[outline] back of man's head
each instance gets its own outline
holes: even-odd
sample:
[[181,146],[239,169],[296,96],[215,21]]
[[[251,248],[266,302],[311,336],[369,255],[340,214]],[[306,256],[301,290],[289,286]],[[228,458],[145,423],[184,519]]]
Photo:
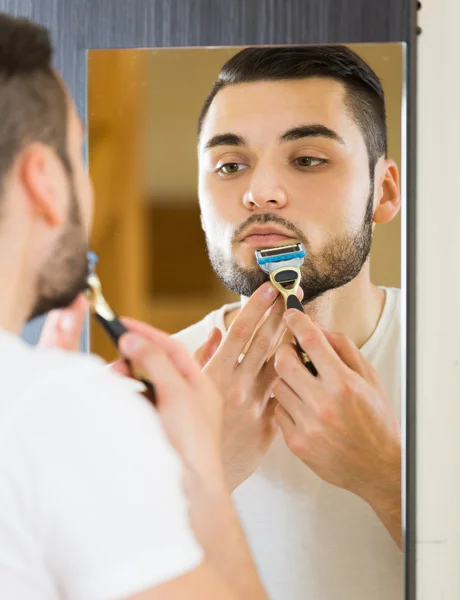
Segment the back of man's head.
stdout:
[[224,64],[214,85],[204,104],[199,119],[199,133],[211,105],[218,92],[227,86],[262,81],[272,81],[295,80],[314,78],[326,78],[338,81],[345,86],[345,101],[352,117],[360,128],[366,144],[372,171],[379,158],[387,155],[387,133],[384,94],[380,80],[375,73],[359,56],[346,46],[336,45],[257,47],[246,48],[235,55]]
[[53,147],[70,173],[70,166],[67,155],[66,144],[67,118],[67,101],[63,87],[52,67],[52,46],[47,30],[22,18],[16,18],[0,12],[0,211],[3,192],[3,183],[19,152],[29,144],[36,142],[40,142]]

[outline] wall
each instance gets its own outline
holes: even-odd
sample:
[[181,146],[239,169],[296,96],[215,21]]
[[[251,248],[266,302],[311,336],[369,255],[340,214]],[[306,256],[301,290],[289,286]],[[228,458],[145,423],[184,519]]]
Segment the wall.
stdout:
[[460,332],[460,238],[458,231],[460,220],[460,149],[460,95],[458,33],[460,18],[460,3],[456,0],[424,0],[420,15],[421,34],[419,38],[418,71],[417,232],[417,472],[417,600],[458,600],[460,596]]

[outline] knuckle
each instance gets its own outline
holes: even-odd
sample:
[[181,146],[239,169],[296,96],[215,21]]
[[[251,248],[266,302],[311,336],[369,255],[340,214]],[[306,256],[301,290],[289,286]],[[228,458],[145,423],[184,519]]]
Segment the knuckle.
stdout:
[[260,352],[265,354],[266,353],[270,350],[272,341],[270,337],[266,335],[259,335],[261,336],[256,336],[256,337],[253,343],[255,344],[256,349]]
[[360,382],[358,377],[354,377],[352,373],[343,377],[339,380],[336,391],[339,401],[345,401],[350,398],[353,397],[360,392]]
[[279,347],[275,355],[275,360],[274,365],[276,370],[280,375],[284,375],[290,371],[291,365],[291,358],[288,345],[283,344],[283,345]]
[[313,448],[314,447],[318,447],[323,438],[324,432],[323,434],[323,429],[320,424],[310,425],[308,432],[308,437],[309,441]]
[[331,426],[335,422],[336,418],[336,410],[332,407],[327,405],[323,405],[316,410],[316,416],[319,422],[325,425]]
[[316,345],[319,343],[320,339],[319,332],[313,329],[309,329],[309,330],[302,333],[300,337],[300,341],[302,345],[311,347]]
[[286,442],[290,450],[296,455],[302,453],[305,449],[305,443],[303,437],[296,431],[287,436]]
[[247,401],[246,396],[241,390],[231,390],[227,395],[226,400],[226,404],[231,408],[236,409],[243,408],[246,404]]
[[252,328],[248,323],[242,322],[235,322],[232,326],[229,331],[229,336],[232,340],[237,341],[246,341],[250,336],[252,332]]
[[250,403],[252,404],[248,407],[247,414],[248,417],[251,422],[256,422],[260,420],[261,415],[260,406],[256,403]]

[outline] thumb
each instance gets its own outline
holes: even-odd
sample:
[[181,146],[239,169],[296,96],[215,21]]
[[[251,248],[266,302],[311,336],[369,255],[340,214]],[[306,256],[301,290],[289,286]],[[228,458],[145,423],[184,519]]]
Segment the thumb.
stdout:
[[58,310],[51,311],[47,318],[41,333],[38,345],[39,348],[58,348],[69,351],[77,351],[80,347],[80,341],[88,305],[85,296],[79,295],[67,308]]
[[222,338],[222,333],[219,328],[214,327],[206,340],[195,352],[193,356],[199,367],[203,369],[216,352],[221,342]]

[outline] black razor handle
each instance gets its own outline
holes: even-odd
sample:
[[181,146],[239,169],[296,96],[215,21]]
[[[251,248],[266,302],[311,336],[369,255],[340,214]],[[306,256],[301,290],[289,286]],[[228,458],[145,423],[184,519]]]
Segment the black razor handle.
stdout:
[[[121,336],[129,331],[123,324],[117,316],[111,320],[106,319],[97,313],[94,313],[97,319],[117,347]],[[154,387],[152,383],[146,379],[142,377],[138,379],[145,385],[146,389],[144,393],[153,404],[155,404],[156,399]],[[126,361],[130,369],[131,368],[130,361]]]
[[[292,294],[287,297],[286,304],[286,309],[294,309],[298,310],[303,313],[305,313],[303,306],[299,299],[296,295]],[[306,359],[304,363],[305,366],[313,376],[317,377],[318,372],[315,366],[310,359]],[[298,351],[303,355],[306,355],[305,351],[302,348],[296,338],[295,340]]]

